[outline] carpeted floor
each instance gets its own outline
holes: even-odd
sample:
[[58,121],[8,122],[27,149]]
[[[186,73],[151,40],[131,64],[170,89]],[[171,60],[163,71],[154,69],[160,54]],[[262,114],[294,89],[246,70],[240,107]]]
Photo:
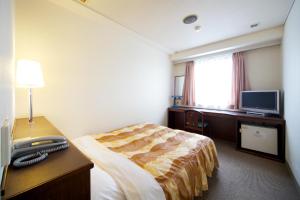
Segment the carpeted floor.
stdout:
[[219,169],[215,171],[213,177],[209,179],[209,187],[208,191],[204,192],[203,196],[200,200],[300,200],[300,195],[297,190],[296,186],[285,164],[238,151],[236,151],[234,146],[230,143],[217,140],[216,143],[220,165]]

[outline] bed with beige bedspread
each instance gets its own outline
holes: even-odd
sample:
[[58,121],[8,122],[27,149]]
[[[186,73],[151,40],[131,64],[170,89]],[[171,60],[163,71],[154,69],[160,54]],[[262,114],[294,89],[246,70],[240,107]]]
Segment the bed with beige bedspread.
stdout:
[[192,199],[196,196],[201,196],[202,191],[208,190],[208,184],[207,177],[212,176],[213,171],[218,165],[217,153],[214,142],[210,138],[200,135],[179,130],[174,130],[166,127],[153,124],[140,124],[131,126],[103,134],[94,135],[93,138],[99,145],[104,146],[111,151],[116,153],[128,159],[153,176],[162,189],[166,199]]
[[145,170],[151,173],[159,183],[163,189],[167,199],[191,199],[195,196],[199,196],[201,192],[208,189],[207,176],[211,176],[214,169],[218,164],[216,149],[214,143],[210,138],[192,133],[176,130],[161,126],[152,124],[142,124],[121,129],[105,134],[98,135],[96,139],[108,148],[113,151],[121,154],[134,162]]

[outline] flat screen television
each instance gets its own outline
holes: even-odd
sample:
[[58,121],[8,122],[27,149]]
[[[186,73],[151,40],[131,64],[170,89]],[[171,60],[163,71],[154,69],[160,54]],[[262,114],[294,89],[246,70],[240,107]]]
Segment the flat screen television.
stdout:
[[278,90],[270,90],[266,91],[242,91],[240,94],[240,109],[249,113],[275,114],[278,115],[280,114],[280,91]]

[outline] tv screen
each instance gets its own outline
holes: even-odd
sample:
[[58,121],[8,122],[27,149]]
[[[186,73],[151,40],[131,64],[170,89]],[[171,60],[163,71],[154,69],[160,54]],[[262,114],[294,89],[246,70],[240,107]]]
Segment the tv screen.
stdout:
[[279,114],[279,91],[275,90],[276,91],[242,91],[241,94],[241,109],[246,110],[258,112]]

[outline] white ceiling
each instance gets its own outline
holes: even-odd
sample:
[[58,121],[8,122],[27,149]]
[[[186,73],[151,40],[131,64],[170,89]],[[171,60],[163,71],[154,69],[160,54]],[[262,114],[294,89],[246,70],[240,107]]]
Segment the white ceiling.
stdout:
[[[294,0],[88,0],[87,6],[118,23],[132,30],[142,36],[159,44],[170,52],[175,52],[218,41],[245,34],[281,25],[284,23],[290,8]],[[182,24],[182,20],[186,15],[195,14],[198,16],[198,21],[191,25]],[[194,32],[194,25],[199,25],[202,27],[200,32]],[[251,29],[250,25],[254,23],[259,23],[259,27]]]

